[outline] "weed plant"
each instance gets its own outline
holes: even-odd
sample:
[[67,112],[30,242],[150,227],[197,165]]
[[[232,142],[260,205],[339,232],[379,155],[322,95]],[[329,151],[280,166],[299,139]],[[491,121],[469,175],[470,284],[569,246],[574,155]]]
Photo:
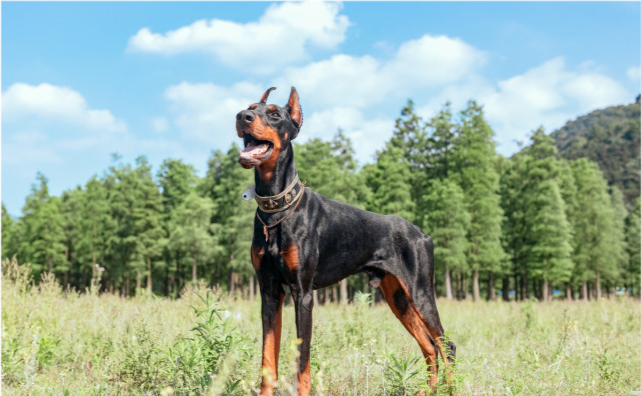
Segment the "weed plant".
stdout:
[[[26,267],[8,261],[3,264],[2,291],[2,395],[256,395],[261,381],[261,331],[260,301],[236,300],[201,286],[185,289],[179,299],[173,300],[144,295],[126,299],[115,295],[97,293],[97,284],[85,291],[63,290],[51,276],[44,276],[36,287]],[[458,395],[628,395],[641,389],[641,320],[639,301],[626,299],[577,302],[556,301],[551,303],[455,302],[440,299],[438,306],[447,334],[457,345],[457,364],[454,379]],[[329,305],[315,307],[311,365],[314,395],[413,395],[421,391],[427,393],[427,371],[419,347],[385,304],[373,304],[371,295],[359,294],[351,306]],[[298,354],[292,305],[284,307],[280,372],[276,394],[292,395]],[[447,394],[442,363],[439,368],[439,394]]]

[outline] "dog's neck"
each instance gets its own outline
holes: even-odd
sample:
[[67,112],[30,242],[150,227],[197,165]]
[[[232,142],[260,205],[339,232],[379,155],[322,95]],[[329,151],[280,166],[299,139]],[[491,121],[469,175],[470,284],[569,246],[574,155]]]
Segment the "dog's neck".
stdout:
[[255,173],[255,177],[256,193],[261,196],[274,196],[285,190],[294,180],[297,174],[294,158],[293,148],[290,142],[282,149],[269,178],[265,176],[265,170],[261,170],[260,167],[256,168]]

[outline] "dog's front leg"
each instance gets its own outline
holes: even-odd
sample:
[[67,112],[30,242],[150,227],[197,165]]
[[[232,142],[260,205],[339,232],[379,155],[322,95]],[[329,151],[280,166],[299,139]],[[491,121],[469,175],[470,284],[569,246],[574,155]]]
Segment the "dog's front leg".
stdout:
[[262,369],[263,373],[260,396],[272,396],[274,391],[274,383],[278,377],[278,363],[280,347],[282,316],[282,307],[285,295],[282,285],[279,284],[272,279],[263,279],[259,276],[261,291],[262,306],[263,344]]
[[299,368],[296,383],[299,396],[309,396],[311,389],[310,354],[310,349],[312,333],[312,311],[314,303],[313,298],[313,292],[311,286],[303,290],[298,290],[292,289],[292,295],[295,301],[295,312],[297,331],[297,337],[302,341],[299,347],[300,356],[299,359]]

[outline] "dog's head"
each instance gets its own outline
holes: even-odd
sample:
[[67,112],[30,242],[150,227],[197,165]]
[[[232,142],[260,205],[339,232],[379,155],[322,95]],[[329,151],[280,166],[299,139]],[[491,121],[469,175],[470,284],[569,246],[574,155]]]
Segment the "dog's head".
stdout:
[[297,91],[292,87],[288,102],[284,107],[266,103],[269,93],[276,88],[272,87],[267,90],[259,102],[251,105],[245,110],[240,111],[236,117],[236,123],[237,135],[244,140],[244,149],[240,153],[238,161],[245,169],[264,166],[273,169],[284,147],[297,136],[302,125],[303,118]]

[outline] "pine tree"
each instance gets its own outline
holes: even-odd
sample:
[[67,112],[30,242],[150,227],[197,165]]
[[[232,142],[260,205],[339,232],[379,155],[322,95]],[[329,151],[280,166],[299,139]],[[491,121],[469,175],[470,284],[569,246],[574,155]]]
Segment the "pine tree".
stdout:
[[457,127],[452,119],[451,102],[446,102],[444,106],[427,124],[430,130],[430,139],[432,148],[430,162],[430,168],[428,168],[428,176],[430,179],[437,178],[441,180],[448,178],[450,172],[454,165],[454,160],[452,151],[454,150],[454,143],[457,133]]
[[457,184],[448,180],[441,181],[437,179],[432,182],[425,200],[428,209],[424,228],[433,238],[435,249],[435,259],[437,263],[436,268],[444,268],[444,275],[446,294],[447,299],[453,299],[451,276],[453,271],[460,280],[461,273],[468,272],[466,253],[468,246],[466,234],[470,221],[470,216],[466,209],[463,192]]
[[16,230],[15,221],[7,211],[3,202],[2,204],[1,221],[2,235],[1,233],[2,243],[2,253],[0,258],[11,258],[16,252],[14,244],[14,238]]
[[503,213],[500,205],[499,186],[499,176],[496,168],[497,156],[495,149],[494,133],[485,120],[482,109],[475,101],[470,101],[467,108],[461,112],[462,127],[455,141],[456,153],[456,174],[452,176],[458,181],[465,195],[467,207],[471,217],[468,239],[470,243],[468,258],[473,274],[473,297],[475,302],[480,299],[479,276],[480,270],[488,273],[488,295],[494,300],[494,275],[500,272],[506,259],[501,242],[502,233],[501,228]]
[[[107,193],[107,201],[110,206],[111,217],[113,222],[113,231],[108,234],[105,256],[106,260],[109,264],[105,267],[107,280],[115,287],[121,287],[121,291],[124,296],[128,296],[132,294],[131,278],[134,273],[132,266],[137,240],[135,233],[133,211],[136,198],[136,179],[130,165],[119,164],[110,166],[105,179],[105,189]],[[120,159],[114,156],[114,160]]]
[[610,239],[605,236],[612,231],[612,220],[613,212],[607,190],[607,184],[596,164],[584,158],[571,162],[577,189],[577,215],[575,223],[575,269],[574,273],[575,277],[582,285],[582,299],[588,299],[588,282],[594,282],[595,298],[601,298],[601,280],[603,275],[610,277],[616,276],[616,263],[610,255],[604,253],[610,251]]
[[[577,190],[572,169],[568,160],[562,158],[557,161],[558,169],[557,178],[562,198],[565,204],[567,220],[570,226],[571,237],[570,242],[572,249],[571,259],[574,267],[575,260],[574,257],[574,253],[576,250],[576,243],[574,233],[576,225],[576,218],[578,214],[577,207]],[[570,300],[573,299],[574,294],[572,285],[576,283],[571,275],[571,279],[566,283],[565,288],[566,299]]]
[[[163,225],[171,243],[172,234],[175,230],[172,225],[173,216],[188,196],[196,191],[199,181],[193,166],[186,164],[180,160],[168,159],[163,161],[157,176],[162,196],[163,214]],[[167,245],[163,253],[165,265],[165,274],[164,287],[166,296],[170,294],[170,289],[173,294],[177,294],[183,285],[182,281],[186,279],[187,275],[183,276],[183,264],[186,258],[192,255],[188,252],[183,251],[180,244],[175,243],[175,236],[174,242]],[[205,264],[208,260],[201,257],[199,261]],[[211,219],[212,214],[209,214],[207,221]],[[187,268],[190,263],[186,263]]]
[[357,164],[354,158],[354,150],[350,141],[340,129],[331,142],[325,142],[317,138],[312,139],[305,143],[296,145],[296,165],[301,180],[306,180],[313,189],[324,196],[360,207],[364,207],[368,191],[363,176],[357,173]]
[[608,244],[609,251],[605,252],[614,263],[610,265],[612,272],[605,276],[606,286],[609,294],[613,287],[621,280],[620,277],[625,272],[629,258],[625,231],[628,212],[625,206],[624,197],[622,191],[616,186],[611,186],[611,202],[612,216],[610,217],[611,225],[611,231],[603,236],[610,240]]
[[165,213],[169,213],[176,208],[189,196],[191,192],[195,191],[198,181],[194,167],[180,160],[170,159],[165,159],[161,165],[157,175],[162,195],[162,200]]
[[541,299],[545,302],[549,297],[550,287],[552,283],[563,284],[569,281],[572,269],[571,253],[572,249],[572,232],[566,215],[567,211],[557,180],[560,168],[559,162],[556,157],[557,151],[552,138],[540,128],[533,132],[531,137],[532,143],[524,151],[526,172],[524,176],[525,184],[522,198],[527,246],[525,253],[527,257],[527,265],[534,282],[542,281],[541,289],[536,288]]
[[23,210],[23,216],[21,220],[23,224],[19,254],[20,262],[29,263],[36,275],[42,271],[59,272],[65,269],[63,225],[63,220],[60,210],[60,203],[59,198],[49,196],[48,181],[44,175],[38,173],[36,177],[39,184],[33,184],[31,193],[27,198]]
[[135,160],[137,166],[134,173],[136,187],[132,213],[133,237],[135,239],[134,258],[133,264],[136,270],[137,282],[136,287],[141,289],[142,273],[146,272],[147,290],[152,293],[153,287],[153,268],[162,269],[164,262],[155,260],[160,257],[166,242],[166,233],[162,226],[162,202],[160,193],[152,178],[151,167],[145,157],[139,157]]
[[192,192],[185,197],[179,205],[172,213],[168,224],[171,231],[168,245],[171,250],[178,252],[185,252],[184,256],[177,258],[184,262],[187,266],[191,265],[192,269],[192,283],[196,285],[198,277],[198,264],[209,261],[216,248],[216,239],[211,235],[212,228],[212,224],[210,220],[214,210],[214,203],[208,198],[198,196],[195,192]]
[[383,151],[378,153],[377,162],[366,169],[367,183],[372,192],[367,205],[368,210],[383,214],[394,214],[404,218],[411,222],[415,221],[415,208],[416,204],[412,197],[412,177],[408,162],[404,155],[402,150],[398,147],[388,144],[387,148]]
[[403,157],[409,170],[409,175],[405,181],[410,187],[411,200],[413,203],[413,215],[411,216],[415,222],[423,222],[425,214],[425,204],[421,201],[428,184],[428,179],[429,173],[433,166],[431,153],[433,141],[427,134],[428,125],[415,113],[414,104],[412,100],[408,100],[407,105],[402,108],[400,117],[396,119],[395,126],[392,137],[386,145],[385,151],[391,147],[395,147],[401,149]]
[[31,242],[33,246],[33,261],[41,265],[51,273],[60,273],[68,270],[68,265],[65,258],[65,250],[63,228],[63,218],[60,209],[60,198],[52,196],[41,206],[35,222],[34,233],[35,238]]
[[527,217],[529,225],[528,230],[532,241],[529,247],[529,265],[532,277],[543,281],[541,298],[544,302],[549,299],[551,290],[550,286],[554,283],[565,284],[570,278],[572,270],[571,251],[571,238],[570,227],[565,215],[565,206],[555,179],[547,179],[533,186],[529,203],[533,209],[531,215]]
[[246,202],[241,199],[242,192],[254,183],[254,173],[241,168],[237,162],[239,147],[234,143],[227,153],[216,151],[210,159],[208,172],[202,188],[206,195],[212,199],[215,207],[215,212],[212,218],[213,229],[219,243],[219,248],[216,255],[217,266],[214,270],[214,277],[226,273],[228,277],[228,292],[233,293],[236,285],[240,283],[243,277],[247,278],[253,275],[254,270],[251,264],[250,251],[256,205],[252,202]]
[[117,232],[115,220],[111,217],[111,209],[107,191],[103,181],[94,176],[86,183],[82,198],[78,222],[79,236],[76,248],[76,255],[78,263],[77,274],[78,282],[77,286],[87,285],[91,278],[98,277],[100,268],[107,269],[106,277],[107,282],[106,287],[112,289],[116,281],[111,275],[114,265],[107,261],[108,247],[108,242],[111,236]]
[[627,249],[629,260],[626,270],[624,285],[628,288],[631,295],[638,297],[641,295],[641,267],[639,264],[641,261],[641,199],[637,199],[636,204],[633,211],[631,211],[626,221],[626,231]]

